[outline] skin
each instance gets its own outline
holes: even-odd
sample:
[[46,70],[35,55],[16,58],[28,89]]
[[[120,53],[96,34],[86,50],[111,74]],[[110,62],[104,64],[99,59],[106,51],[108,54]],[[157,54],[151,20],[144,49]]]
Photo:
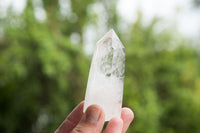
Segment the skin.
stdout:
[[[81,102],[67,117],[55,132],[56,133],[101,133],[105,120],[105,115],[102,108],[100,106],[96,105],[92,105],[88,107],[85,113],[83,113],[83,108],[84,102]],[[130,108],[122,108],[121,113],[121,118],[115,117],[110,120],[105,129],[103,133],[125,133],[127,130],[134,117],[134,115]]]

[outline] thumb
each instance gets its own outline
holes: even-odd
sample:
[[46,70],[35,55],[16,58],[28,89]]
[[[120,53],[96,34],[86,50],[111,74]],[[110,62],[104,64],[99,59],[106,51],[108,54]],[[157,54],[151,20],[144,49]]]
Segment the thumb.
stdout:
[[92,105],[88,107],[84,115],[81,120],[78,124],[72,131],[71,133],[100,133],[103,127],[105,119],[105,116],[103,111],[102,108],[101,108],[97,105]]

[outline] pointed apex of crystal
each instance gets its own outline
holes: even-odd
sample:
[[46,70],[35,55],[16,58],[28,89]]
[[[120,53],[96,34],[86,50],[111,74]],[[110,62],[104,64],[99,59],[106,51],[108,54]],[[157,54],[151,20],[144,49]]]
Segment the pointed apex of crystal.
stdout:
[[97,46],[99,44],[101,44],[105,42],[110,42],[113,46],[113,48],[119,48],[124,49],[124,47],[119,38],[113,29],[111,29],[97,42]]

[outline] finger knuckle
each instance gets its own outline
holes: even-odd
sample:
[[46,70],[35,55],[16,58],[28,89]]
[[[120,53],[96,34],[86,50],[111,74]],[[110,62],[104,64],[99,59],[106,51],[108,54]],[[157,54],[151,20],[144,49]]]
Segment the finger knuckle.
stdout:
[[74,128],[74,130],[70,133],[86,133],[81,129],[83,128],[78,127]]

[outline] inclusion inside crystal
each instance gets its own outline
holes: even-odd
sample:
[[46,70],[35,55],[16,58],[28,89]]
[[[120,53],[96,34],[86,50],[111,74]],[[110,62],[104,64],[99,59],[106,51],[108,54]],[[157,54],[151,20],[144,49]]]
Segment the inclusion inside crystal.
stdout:
[[123,92],[124,74],[125,68],[125,49],[123,45],[117,36],[115,32],[112,29],[107,33],[97,42],[91,65],[90,70],[88,81],[85,98],[84,111],[84,113],[87,108],[87,107],[93,104],[96,104],[102,107],[105,113],[105,120],[108,121],[113,117],[120,117],[121,113],[122,100]]

